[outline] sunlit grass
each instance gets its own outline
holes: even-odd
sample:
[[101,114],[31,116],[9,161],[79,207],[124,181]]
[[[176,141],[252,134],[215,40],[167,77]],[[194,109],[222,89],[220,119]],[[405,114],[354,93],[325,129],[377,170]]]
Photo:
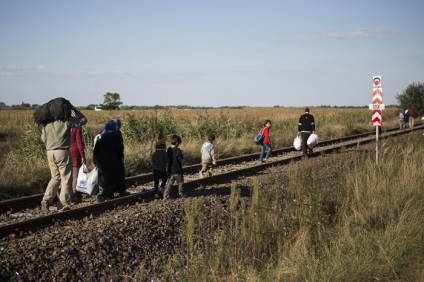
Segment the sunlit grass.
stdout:
[[[384,141],[382,145],[385,149],[378,164],[369,151],[355,151],[337,155],[305,160],[291,165],[285,170],[276,169],[266,175],[258,177],[252,184],[250,199],[239,198],[236,187],[232,187],[232,193],[229,199],[230,224],[225,230],[216,230],[211,236],[226,238],[207,245],[207,249],[197,248],[197,256],[202,256],[204,264],[193,269],[188,260],[185,277],[191,278],[195,272],[199,281],[421,281],[424,276],[424,178],[423,170],[424,141],[416,135],[405,142],[405,138]],[[200,234],[205,234],[204,223],[193,227]],[[222,217],[222,213],[210,211],[212,219]],[[225,256],[219,255],[221,249],[225,249]],[[193,215],[187,212],[187,221]]]
[[[179,134],[183,140],[181,147],[185,154],[185,164],[200,163],[200,148],[208,133],[214,133],[216,137],[216,154],[218,158],[224,158],[258,152],[258,146],[253,142],[253,138],[263,123],[265,119],[271,119],[273,123],[270,133],[273,148],[289,147],[297,133],[297,126],[298,118],[303,112],[303,108],[276,108],[198,109],[189,110],[177,109],[155,109],[132,111],[83,111],[89,121],[83,128],[83,134],[87,163],[91,166],[93,139],[100,131],[108,118],[119,117],[122,121],[122,130],[125,146],[125,160],[126,172],[128,176],[151,171],[150,157],[153,152],[156,139],[164,139],[169,147],[169,139],[172,134]],[[48,167],[45,163],[45,149],[40,138],[40,132],[32,118],[33,111],[23,110],[2,110],[0,114],[0,154],[1,168],[0,189],[9,196],[9,192],[17,189],[8,189],[12,186],[23,189],[28,193],[46,186],[49,176]],[[370,111],[365,108],[311,108],[311,113],[315,116],[317,127],[317,132],[321,140],[330,139],[373,130]],[[397,126],[397,109],[389,108],[384,111],[384,126],[388,128]]]

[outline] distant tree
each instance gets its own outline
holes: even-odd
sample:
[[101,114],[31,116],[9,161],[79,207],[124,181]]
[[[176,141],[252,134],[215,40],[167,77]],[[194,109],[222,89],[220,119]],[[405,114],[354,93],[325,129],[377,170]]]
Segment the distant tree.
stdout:
[[397,94],[396,98],[399,102],[399,106],[404,109],[408,109],[413,104],[418,114],[420,114],[424,113],[424,84],[419,82],[417,83],[413,83],[408,86],[403,92],[402,94]]
[[124,104],[120,101],[120,95],[119,93],[115,93],[107,92],[104,96],[104,101],[102,105],[101,105],[103,110],[120,110],[120,105]]

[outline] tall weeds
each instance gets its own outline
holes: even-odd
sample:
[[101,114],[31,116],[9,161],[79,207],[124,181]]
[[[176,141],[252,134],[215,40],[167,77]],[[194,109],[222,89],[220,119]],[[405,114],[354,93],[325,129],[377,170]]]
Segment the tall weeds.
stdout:
[[[169,138],[174,134],[180,135],[183,140],[181,147],[185,154],[185,164],[200,163],[200,156],[199,149],[209,133],[214,133],[216,137],[216,148],[215,153],[218,158],[224,158],[256,152],[258,148],[252,140],[265,119],[271,119],[273,123],[270,134],[273,148],[278,148],[291,146],[293,139],[296,135],[298,118],[304,109],[298,108],[242,108],[240,109],[210,109],[206,110],[158,109],[134,111],[83,111],[89,121],[83,128],[83,137],[87,162],[90,166],[92,159],[92,150],[94,137],[99,133],[107,119],[117,117],[122,120],[122,130],[125,147],[125,164],[127,176],[149,172],[151,168],[150,157],[154,150],[154,144],[159,139],[166,140],[169,147]],[[32,118],[33,111],[0,111],[0,189],[7,189],[6,197],[15,197],[21,190],[34,192],[33,187],[44,187],[49,178],[49,170],[45,158],[44,146],[41,142],[40,134]],[[365,108],[348,109],[326,108],[311,108],[312,112],[316,118],[317,130],[321,140],[339,137],[350,134],[372,130],[369,110]],[[397,126],[397,110],[393,108],[386,108],[384,115],[384,127]],[[19,189],[9,189],[12,184]]]
[[[199,281],[422,281],[424,274],[424,188],[423,139],[406,137],[407,146],[404,139],[385,141],[381,144],[383,149],[380,161],[376,165],[372,150],[346,152],[341,156],[323,156],[317,159],[310,159],[291,165],[286,171],[274,170],[272,174],[257,178],[252,182],[250,198],[240,197],[238,187],[233,183],[228,201],[229,222],[227,228],[215,230],[214,235],[217,239],[211,244],[199,245],[190,251],[190,258],[198,262],[201,255],[203,264],[187,262],[188,267],[184,275],[191,278],[195,272]],[[200,232],[209,224],[203,221],[189,227]],[[211,215],[212,219],[222,217],[221,213]],[[188,222],[194,222],[188,213]]]

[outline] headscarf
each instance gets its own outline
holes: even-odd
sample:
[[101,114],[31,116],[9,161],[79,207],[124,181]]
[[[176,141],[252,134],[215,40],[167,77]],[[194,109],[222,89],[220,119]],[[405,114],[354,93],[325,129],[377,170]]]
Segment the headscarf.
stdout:
[[114,122],[114,123],[116,127],[117,132],[119,129],[120,131],[121,125],[121,121],[117,118],[115,118],[111,120]]
[[107,120],[102,131],[101,132],[98,138],[98,140],[100,140],[104,138],[112,133],[117,131],[115,123],[113,120]]

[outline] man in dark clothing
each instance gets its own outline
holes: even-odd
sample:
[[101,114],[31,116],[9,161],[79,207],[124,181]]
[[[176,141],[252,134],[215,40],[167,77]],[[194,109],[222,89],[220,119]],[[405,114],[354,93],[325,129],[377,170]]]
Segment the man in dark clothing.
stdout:
[[179,135],[173,135],[171,139],[171,147],[168,148],[167,153],[169,162],[168,165],[168,179],[166,187],[163,195],[164,199],[168,199],[170,196],[170,190],[175,181],[178,185],[179,195],[182,198],[186,197],[183,191],[183,182],[184,184],[183,171],[182,162],[184,157],[182,150],[178,149],[182,141]]
[[305,112],[304,114],[300,116],[298,126],[298,136],[301,136],[302,142],[302,151],[304,155],[308,154],[312,152],[312,149],[307,145],[307,141],[310,135],[315,132],[315,123],[313,115],[310,114],[310,112],[309,108],[305,108]]

